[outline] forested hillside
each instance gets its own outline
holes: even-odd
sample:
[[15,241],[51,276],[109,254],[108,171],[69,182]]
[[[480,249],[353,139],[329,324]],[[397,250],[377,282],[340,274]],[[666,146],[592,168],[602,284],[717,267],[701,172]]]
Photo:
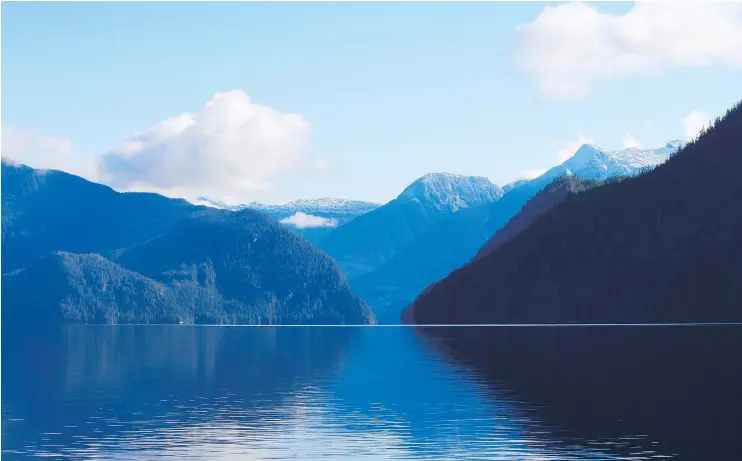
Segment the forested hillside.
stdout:
[[742,277],[742,215],[739,211],[739,199],[742,195],[742,107],[738,103],[725,117],[665,163],[643,175],[572,195],[494,252],[456,271],[421,295],[414,303],[414,321],[427,324],[590,322],[673,322],[742,320],[742,287],[738,282]]
[[118,193],[107,187],[58,171],[43,171],[4,162],[2,168],[3,221],[2,225],[3,319],[11,322],[136,323],[365,324],[376,322],[371,310],[350,288],[334,261],[311,244],[263,213],[248,209],[236,212],[193,206],[182,200],[173,200],[154,194]]

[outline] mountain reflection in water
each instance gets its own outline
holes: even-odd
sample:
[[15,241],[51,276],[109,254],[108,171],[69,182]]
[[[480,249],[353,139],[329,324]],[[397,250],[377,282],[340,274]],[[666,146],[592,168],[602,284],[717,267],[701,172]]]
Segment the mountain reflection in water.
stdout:
[[707,459],[735,459],[741,434],[736,419],[742,399],[738,361],[742,328],[530,328],[471,328],[423,329],[401,328],[122,326],[68,326],[52,334],[26,335],[3,330],[2,379],[2,459],[25,459],[42,456],[70,459],[426,459],[649,459],[676,455],[680,459],[696,459],[699,453],[712,453]]

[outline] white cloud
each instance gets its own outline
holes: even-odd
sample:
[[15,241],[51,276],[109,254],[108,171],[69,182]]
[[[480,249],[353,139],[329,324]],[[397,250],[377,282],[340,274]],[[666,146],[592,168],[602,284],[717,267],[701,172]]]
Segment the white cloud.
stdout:
[[519,26],[517,30],[516,62],[522,70],[539,78],[542,95],[550,98],[567,99],[584,97],[594,82],[611,78],[656,71],[665,67],[678,66],[699,67],[719,65],[742,68],[742,4],[730,2],[684,1],[680,2],[637,2],[626,14],[609,14],[582,3],[571,3],[546,7],[533,22]]
[[685,139],[690,141],[697,137],[702,129],[709,126],[711,118],[707,113],[699,111],[693,111],[679,120],[683,126]]
[[101,178],[108,184],[118,189],[155,191],[166,195],[186,197],[207,196],[212,197],[239,196],[253,190],[270,188],[272,179],[294,168],[309,144],[310,126],[300,115],[283,113],[273,108],[256,104],[243,91],[217,92],[196,115],[186,113],[170,118],[127,140],[117,149],[102,156],[100,163]]
[[299,228],[331,227],[337,227],[338,223],[336,219],[322,217],[308,214],[301,212],[296,212],[295,214],[279,221],[284,224],[289,224]]
[[2,145],[2,156],[11,159],[16,162],[40,169],[51,169],[60,170],[77,175],[92,181],[98,181],[97,168],[97,158],[76,155],[71,140],[61,138],[45,137],[32,130],[20,128],[3,124],[1,130],[0,141]]
[[558,164],[560,164],[564,162],[573,156],[578,149],[584,144],[591,144],[594,142],[583,135],[584,134],[579,133],[576,140],[572,141],[568,143],[558,151],[556,156]]
[[518,175],[517,180],[524,180],[522,179],[528,180],[536,178],[544,174],[547,170],[545,167],[540,169],[532,169],[526,170],[522,172]]
[[644,148],[644,144],[633,136],[630,132],[626,132],[623,138],[622,144],[624,148],[637,148],[641,149]]

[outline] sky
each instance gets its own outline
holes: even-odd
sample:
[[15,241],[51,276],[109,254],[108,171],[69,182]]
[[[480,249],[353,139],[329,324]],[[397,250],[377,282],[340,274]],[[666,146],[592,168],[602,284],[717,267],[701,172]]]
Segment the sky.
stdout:
[[2,3],[1,15],[2,156],[38,168],[57,168],[122,190],[146,190],[189,199],[202,196],[231,203],[284,203],[292,200],[330,197],[385,202],[397,196],[409,183],[429,172],[445,172],[487,177],[499,185],[534,175],[566,159],[584,142],[612,150],[631,146],[653,148],[672,140],[692,138],[708,120],[722,114],[742,97],[742,3],[366,3],[146,3]]

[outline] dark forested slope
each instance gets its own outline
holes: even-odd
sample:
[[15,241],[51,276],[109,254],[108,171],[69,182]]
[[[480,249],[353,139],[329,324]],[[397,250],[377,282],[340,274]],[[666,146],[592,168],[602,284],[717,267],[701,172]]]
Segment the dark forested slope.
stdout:
[[479,259],[487,255],[528,227],[542,215],[564,200],[569,195],[601,185],[603,181],[588,179],[582,179],[576,176],[564,176],[559,178],[530,200],[526,204],[518,214],[513,217],[510,221],[493,235],[482,247],[474,258]]
[[[575,188],[578,183],[577,179],[603,181],[618,177],[633,176],[664,162],[686,143],[679,141],[672,141],[657,149],[643,149],[631,148],[611,152],[589,144],[582,145],[570,158],[534,179],[517,181],[504,188],[504,196],[497,201],[466,208],[440,219],[427,228],[425,232],[371,273],[351,277],[350,283],[364,299],[372,305],[377,315],[385,321],[398,322],[401,309],[409,305],[424,288],[440,280],[452,271],[461,267],[475,257],[484,244],[507,223],[518,214],[526,202],[560,177],[573,178]],[[533,209],[510,224],[508,232],[500,235],[498,239],[518,232],[534,218],[530,213],[545,206],[535,203]],[[555,195],[542,197],[545,202],[561,200]]]
[[[459,216],[455,223],[450,223],[447,240],[452,243],[442,248],[440,244],[433,244],[443,238],[443,226],[437,226],[433,229],[439,232],[428,232],[429,253],[425,255],[425,263],[417,270],[413,270],[410,257],[406,258],[408,264],[398,265],[412,274],[405,278],[407,291],[400,290],[395,293],[406,294],[405,309],[402,322],[410,323],[412,309],[409,305],[424,288],[431,289],[434,283],[448,275],[452,267],[456,269],[474,259],[478,259],[489,253],[524,230],[546,212],[561,202],[569,195],[612,181],[620,180],[620,177],[605,180],[583,179],[573,175],[557,177],[538,192],[542,182],[538,181],[526,182],[511,190],[503,199],[485,208],[468,210],[470,214],[470,222],[466,226]],[[352,286],[366,299],[373,299],[366,294],[368,290],[367,286],[351,279]],[[386,275],[387,280],[391,274],[384,274],[380,269],[360,281],[373,281],[373,276]],[[476,242],[485,242],[474,256]],[[488,213],[484,216],[477,216],[470,212]],[[381,310],[374,304],[378,315]],[[490,239],[486,241],[486,235],[491,235]],[[414,244],[414,249],[422,246]],[[530,200],[527,199],[537,192]]]
[[376,270],[350,279],[351,286],[368,302],[372,305],[376,314],[386,322],[398,323],[400,311],[406,306],[427,286],[441,279],[470,260],[484,243],[514,215],[518,212],[529,199],[547,184],[543,184],[538,181],[530,181],[512,190],[495,202],[463,209],[432,224],[413,242]]
[[113,260],[120,265],[157,280],[169,283],[185,280],[197,281],[200,286],[214,289],[227,299],[248,305],[254,304],[267,310],[261,323],[365,324],[373,322],[374,317],[364,302],[352,292],[335,262],[315,247],[262,213],[248,209],[235,212],[225,212],[210,210],[181,221],[154,238],[112,255]]
[[696,141],[689,144],[666,163],[643,175],[571,195],[525,230],[490,254],[456,271],[424,293],[415,302],[414,321],[425,324],[490,323],[710,321],[742,320],[742,214],[738,203],[742,193],[742,108],[739,103]]
[[84,323],[180,323],[363,324],[374,323],[374,316],[366,304],[352,292],[337,266],[328,256],[266,215],[253,210],[235,212],[199,207],[153,194],[124,194],[58,171],[41,171],[22,166],[3,163],[2,218],[3,318],[30,322],[57,321]]
[[149,193],[119,193],[106,186],[90,182],[82,178],[56,170],[37,170],[24,165],[17,165],[3,159],[2,166],[2,272],[6,273],[20,268],[53,251],[65,251],[81,253],[98,253],[130,245],[154,235],[177,220],[199,209],[186,201]]

